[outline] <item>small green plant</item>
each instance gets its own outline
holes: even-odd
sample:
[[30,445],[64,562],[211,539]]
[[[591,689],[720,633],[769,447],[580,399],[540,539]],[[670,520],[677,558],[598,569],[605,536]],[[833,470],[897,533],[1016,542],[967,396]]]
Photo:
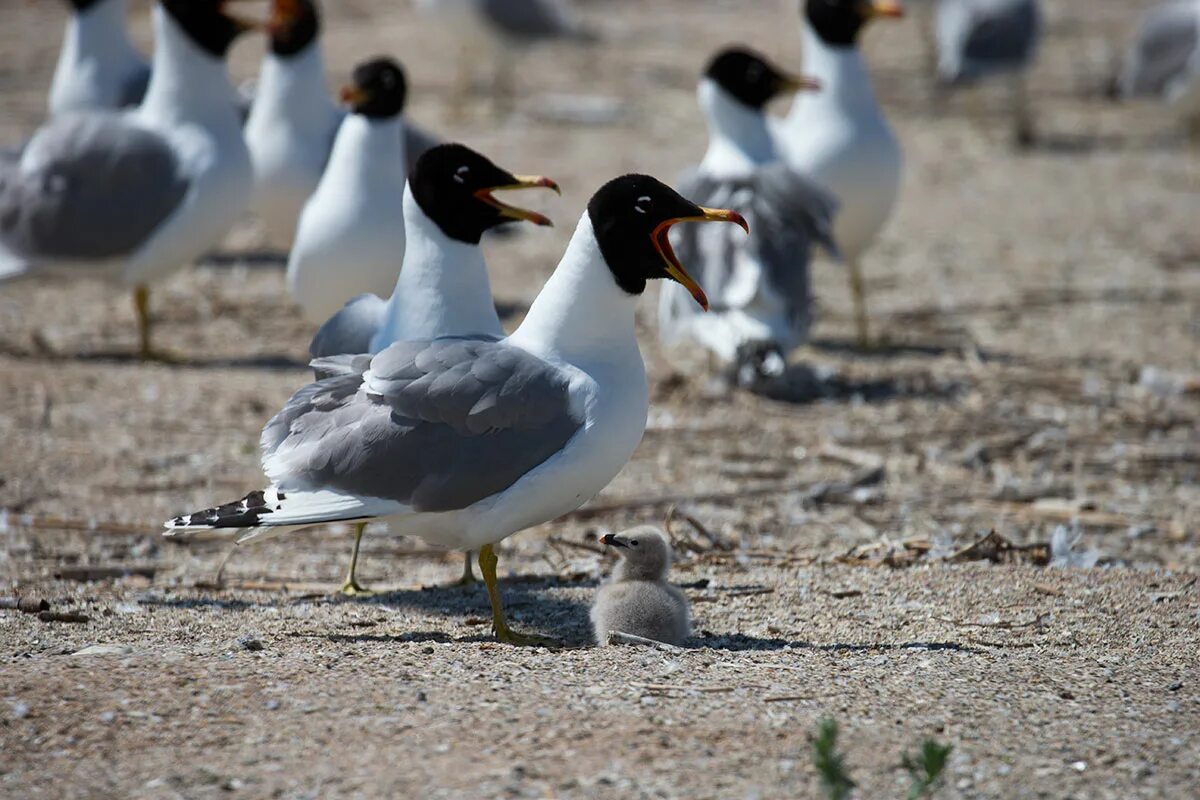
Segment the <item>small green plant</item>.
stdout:
[[820,778],[821,785],[828,800],[846,800],[856,785],[846,772],[843,756],[837,750],[838,724],[833,718],[825,718],[820,722],[817,733],[813,741],[813,754],[814,764]]
[[949,744],[942,744],[933,739],[925,739],[917,755],[903,754],[902,764],[912,780],[907,796],[908,800],[921,800],[932,795],[941,778],[953,747]]

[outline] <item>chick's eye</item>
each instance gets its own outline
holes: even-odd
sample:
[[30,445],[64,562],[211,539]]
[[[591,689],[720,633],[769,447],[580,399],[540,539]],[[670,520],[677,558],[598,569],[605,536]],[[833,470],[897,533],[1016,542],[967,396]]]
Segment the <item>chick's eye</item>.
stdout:
[[453,178],[457,183],[461,184],[465,183],[466,177],[469,173],[469,166],[461,166],[456,171]]
[[630,545],[634,547],[638,546],[638,541],[636,540],[630,540]]

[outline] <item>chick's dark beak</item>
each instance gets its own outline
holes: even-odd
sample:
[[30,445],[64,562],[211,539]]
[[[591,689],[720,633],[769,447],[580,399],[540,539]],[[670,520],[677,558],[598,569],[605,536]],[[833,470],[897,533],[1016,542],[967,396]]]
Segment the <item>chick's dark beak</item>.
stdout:
[[706,312],[709,308],[709,302],[704,291],[683,267],[670,244],[669,235],[672,226],[682,222],[703,222],[710,221],[731,222],[739,225],[749,234],[749,225],[742,215],[732,210],[697,207],[701,214],[669,219],[659,224],[651,234],[655,248],[665,262],[665,270],[671,278],[686,288],[696,301]]
[[628,546],[625,542],[618,538],[617,535],[609,533],[600,538],[601,543],[607,546],[622,548],[627,548]]
[[548,177],[538,176],[513,175],[513,182],[476,191],[474,195],[477,199],[497,209],[502,216],[510,219],[527,221],[540,226],[552,226],[552,221],[547,217],[537,212],[509,205],[495,198],[492,193],[496,191],[510,191],[537,188],[548,188],[561,195],[561,191],[557,183]]

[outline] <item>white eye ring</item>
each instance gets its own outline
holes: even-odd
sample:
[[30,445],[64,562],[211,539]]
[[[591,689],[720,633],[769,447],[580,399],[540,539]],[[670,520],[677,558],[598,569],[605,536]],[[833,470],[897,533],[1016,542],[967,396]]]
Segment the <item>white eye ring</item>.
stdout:
[[469,172],[469,166],[462,166],[457,169],[453,179],[457,182],[461,184],[465,183],[465,179],[463,176]]
[[652,202],[652,198],[648,196],[642,196],[637,199],[637,204],[634,209],[639,213],[645,214],[648,213],[642,206],[643,202],[644,203],[648,204]]

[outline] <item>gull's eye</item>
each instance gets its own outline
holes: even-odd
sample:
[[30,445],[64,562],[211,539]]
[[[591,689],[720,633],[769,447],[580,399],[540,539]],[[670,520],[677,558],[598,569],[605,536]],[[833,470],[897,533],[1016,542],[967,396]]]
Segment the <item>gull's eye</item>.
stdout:
[[470,171],[468,166],[461,166],[456,171],[453,178],[458,184],[464,184]]
[[649,210],[653,203],[652,198],[648,196],[642,196],[637,199],[635,207],[635,211],[641,214],[645,214],[649,213]]
[[751,64],[748,68],[746,74],[747,80],[752,83],[756,83],[762,78],[762,67],[758,64]]

